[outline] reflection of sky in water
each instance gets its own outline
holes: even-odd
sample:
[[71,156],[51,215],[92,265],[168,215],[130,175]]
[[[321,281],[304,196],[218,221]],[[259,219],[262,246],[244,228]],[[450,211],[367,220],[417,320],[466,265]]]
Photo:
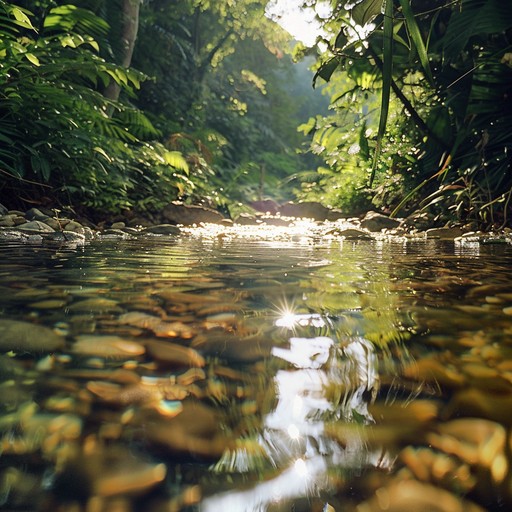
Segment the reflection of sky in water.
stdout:
[[[205,499],[200,509],[205,511],[227,510],[237,512],[266,511],[270,505],[291,499],[316,495],[321,491],[329,488],[328,467],[357,468],[370,464],[383,466],[382,453],[371,453],[360,439],[352,439],[345,448],[324,434],[324,416],[352,422],[356,413],[358,420],[366,424],[374,422],[367,408],[367,394],[378,387],[377,359],[372,344],[360,336],[356,335],[341,345],[328,336],[300,337],[290,337],[288,348],[274,347],[272,352],[274,356],[290,363],[295,368],[278,370],[274,378],[277,397],[277,403],[273,411],[267,415],[258,441],[269,461],[277,468],[286,468],[275,478],[259,483],[248,489],[217,494]],[[325,318],[318,314],[294,314],[287,311],[275,322],[276,326],[288,329],[294,333],[297,326],[319,329],[333,328],[332,319]],[[333,381],[343,390],[340,402],[333,404],[326,395],[326,388]]]

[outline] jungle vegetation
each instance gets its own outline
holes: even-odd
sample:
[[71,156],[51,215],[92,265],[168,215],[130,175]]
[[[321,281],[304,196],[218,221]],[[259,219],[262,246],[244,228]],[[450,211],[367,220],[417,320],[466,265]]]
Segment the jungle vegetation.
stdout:
[[[0,202],[13,207],[54,204],[88,208],[108,214],[127,209],[152,211],[175,199],[228,207],[260,198],[316,200],[354,215],[371,208],[402,216],[422,208],[444,220],[473,221],[488,228],[509,225],[512,190],[512,11],[500,0],[363,0],[355,2],[303,0],[302,7],[309,10],[330,2],[330,14],[317,16],[324,30],[313,48],[292,44],[291,37],[264,13],[271,0],[21,0],[13,2],[0,1]],[[312,84],[327,95],[330,111]],[[303,62],[313,62],[313,72],[306,70]]]

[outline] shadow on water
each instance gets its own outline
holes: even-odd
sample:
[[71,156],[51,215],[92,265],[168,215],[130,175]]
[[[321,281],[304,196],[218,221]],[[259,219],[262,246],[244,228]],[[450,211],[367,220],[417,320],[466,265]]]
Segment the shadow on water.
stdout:
[[426,241],[355,241],[298,234],[276,237],[209,236],[203,235],[92,243],[79,248],[3,245],[0,266],[0,505],[7,510],[167,511],[410,510],[508,510],[512,503],[511,438],[512,412],[512,286],[509,272],[512,255],[511,245],[494,246]]

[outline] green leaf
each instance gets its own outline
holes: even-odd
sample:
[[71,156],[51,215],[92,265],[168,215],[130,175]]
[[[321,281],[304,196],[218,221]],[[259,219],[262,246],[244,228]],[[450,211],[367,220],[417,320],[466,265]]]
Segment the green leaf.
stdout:
[[11,6],[11,12],[15,19],[16,19],[17,25],[26,28],[36,31],[36,30],[27,14],[20,8],[15,6]]
[[188,164],[182,153],[178,151],[167,151],[163,155],[166,163],[171,166],[177,169],[184,171],[188,176],[189,170]]
[[36,66],[40,66],[40,62],[37,56],[32,53],[29,52],[24,54],[24,57]]
[[434,81],[431,70],[427,52],[420,30],[410,4],[410,0],[399,0],[410,36],[415,46],[419,58],[427,79],[432,86],[434,85]]
[[381,13],[384,0],[363,0],[352,8],[351,13],[353,19],[358,25],[363,26],[370,22],[376,16]]
[[334,72],[339,66],[339,59],[336,57],[334,57],[329,60],[320,66],[320,67],[315,74],[313,78],[313,87],[315,87],[317,78],[319,77],[328,82]]
[[382,147],[382,143],[383,137],[386,131],[387,120],[389,109],[390,96],[393,66],[393,1],[387,0],[385,6],[385,11],[383,33],[383,62],[381,104],[379,123],[377,137],[377,143],[369,182],[369,186],[372,186],[376,170]]

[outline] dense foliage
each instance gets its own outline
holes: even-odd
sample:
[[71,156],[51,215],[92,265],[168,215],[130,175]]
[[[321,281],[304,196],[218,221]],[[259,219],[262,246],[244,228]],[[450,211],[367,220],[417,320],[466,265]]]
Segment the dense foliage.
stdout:
[[278,190],[283,179],[302,166],[295,150],[300,143],[296,130],[300,105],[286,96],[286,85],[294,72],[290,57],[284,56],[290,37],[274,23],[264,17],[265,2],[253,0],[219,2],[158,0],[148,2],[113,0],[56,1],[52,0],[8,2],[0,0],[0,94],[2,98],[0,109],[0,180],[1,202],[20,207],[48,202],[90,207],[106,213],[128,208],[155,209],[174,199],[209,199],[214,204],[233,199],[253,200],[271,188],[277,197],[287,194]]
[[303,196],[322,199],[334,205],[351,205],[356,208],[367,208],[371,203],[401,214],[419,206],[453,220],[473,220],[490,228],[509,224],[512,189],[511,156],[512,143],[512,12],[506,3],[495,0],[412,0],[363,0],[357,4],[333,2],[331,15],[324,23],[327,35],[324,40],[326,48],[315,78],[329,80],[334,114],[312,120],[302,128],[312,136],[312,150],[321,155],[328,164],[303,185]]

